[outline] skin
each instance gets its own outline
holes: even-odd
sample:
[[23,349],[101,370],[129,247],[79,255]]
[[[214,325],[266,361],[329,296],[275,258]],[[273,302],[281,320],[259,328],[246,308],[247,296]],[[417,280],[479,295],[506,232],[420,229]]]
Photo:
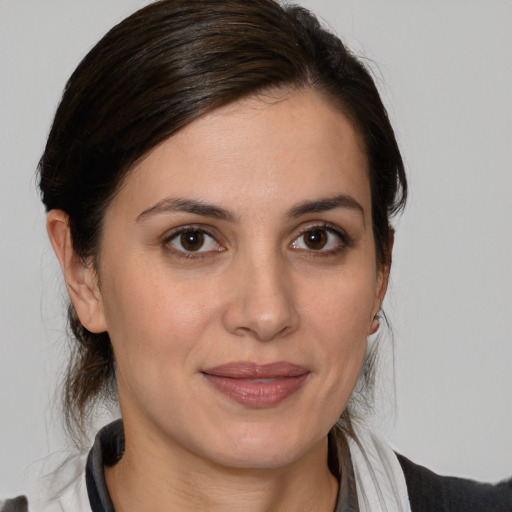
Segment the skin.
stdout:
[[[82,262],[72,250],[66,214],[57,210],[48,213],[48,230],[79,318],[91,332],[109,332],[115,352],[119,398],[126,436],[126,452],[118,465],[106,469],[107,482],[116,510],[146,510],[333,511],[336,502],[337,483],[327,466],[327,434],[348,403],[363,363],[367,336],[376,329],[374,318],[384,298],[389,270],[388,265],[377,265],[371,218],[371,199],[366,158],[360,137],[348,119],[317,93],[307,90],[271,97],[265,96],[238,101],[197,120],[158,146],[135,165],[106,211],[97,275],[91,263]],[[261,364],[283,360],[307,368],[308,376],[298,391],[272,407],[246,407],[222,393],[205,379],[202,370],[233,361],[250,361]],[[170,197],[210,204],[229,212],[233,218],[218,218],[199,212],[185,212],[161,207]],[[360,206],[346,204],[322,211],[290,213],[301,204],[342,195]],[[185,250],[175,229],[206,229],[205,244],[195,252]],[[312,249],[306,243],[314,228],[327,242]]]

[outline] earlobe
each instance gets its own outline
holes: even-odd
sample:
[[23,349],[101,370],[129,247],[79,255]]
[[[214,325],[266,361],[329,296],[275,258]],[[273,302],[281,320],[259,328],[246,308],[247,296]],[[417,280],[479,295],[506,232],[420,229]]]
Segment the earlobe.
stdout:
[[380,326],[380,321],[379,310],[374,315],[369,327],[368,334],[369,336],[375,334],[379,328]]
[[368,331],[368,335],[374,334],[378,329],[380,325],[380,317],[379,313],[381,309],[387,290],[389,279],[392,257],[392,253],[394,238],[394,231],[390,228],[389,239],[384,256],[384,262],[379,267],[377,277],[376,295],[374,303],[374,307],[372,311],[372,315]]
[[379,271],[377,281],[377,285],[376,289],[377,291],[372,311],[371,319],[368,331],[368,335],[373,335],[379,329],[380,323],[380,317],[379,313],[386,293],[388,280],[389,276],[389,266],[386,265],[381,267]]
[[99,333],[107,330],[96,272],[92,265],[83,261],[73,248],[68,216],[63,210],[51,210],[47,216],[47,229],[49,238],[62,270],[68,293],[82,325],[91,332]]

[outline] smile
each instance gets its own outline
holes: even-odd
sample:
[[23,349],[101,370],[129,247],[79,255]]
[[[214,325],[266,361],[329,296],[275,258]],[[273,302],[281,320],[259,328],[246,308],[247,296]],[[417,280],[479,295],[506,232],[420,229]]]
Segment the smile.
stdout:
[[306,368],[286,362],[280,362],[263,365],[258,365],[251,362],[234,362],[205,370],[202,372],[206,380],[218,391],[242,405],[253,408],[268,408],[276,405],[293,395],[301,388],[310,373]]

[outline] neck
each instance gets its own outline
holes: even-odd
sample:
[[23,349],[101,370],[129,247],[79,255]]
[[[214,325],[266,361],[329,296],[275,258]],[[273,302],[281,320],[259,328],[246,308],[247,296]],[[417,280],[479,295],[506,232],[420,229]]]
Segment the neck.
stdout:
[[323,439],[297,460],[285,467],[268,469],[236,468],[227,468],[205,460],[177,446],[162,448],[162,442],[147,435],[131,435],[127,428],[125,452],[118,464],[105,470],[106,483],[116,512],[126,512],[134,510],[144,510],[148,512],[165,510],[182,512],[204,510],[213,512],[229,510],[260,512],[304,511],[311,512],[332,512],[335,508],[338,486],[337,480],[329,471],[327,461],[327,438]]

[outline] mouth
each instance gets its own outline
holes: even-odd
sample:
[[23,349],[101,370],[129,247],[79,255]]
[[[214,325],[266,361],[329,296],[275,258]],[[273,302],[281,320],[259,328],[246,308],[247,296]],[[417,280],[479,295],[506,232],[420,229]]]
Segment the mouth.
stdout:
[[202,373],[207,382],[224,395],[244,406],[254,408],[266,408],[275,406],[298,392],[310,374],[309,370],[301,366],[286,362],[278,362],[261,365],[252,362],[238,361],[203,370]]

